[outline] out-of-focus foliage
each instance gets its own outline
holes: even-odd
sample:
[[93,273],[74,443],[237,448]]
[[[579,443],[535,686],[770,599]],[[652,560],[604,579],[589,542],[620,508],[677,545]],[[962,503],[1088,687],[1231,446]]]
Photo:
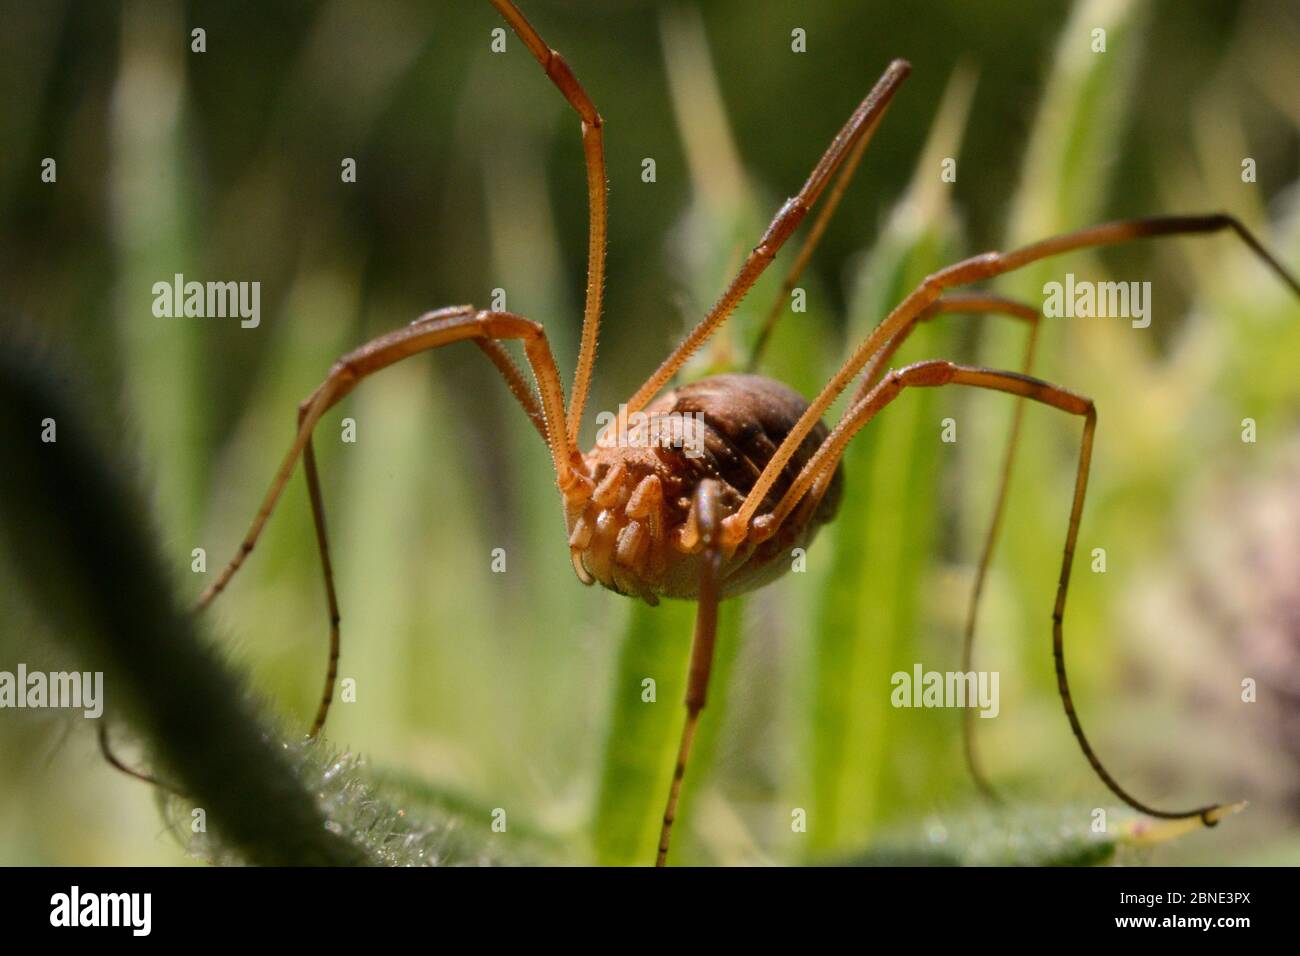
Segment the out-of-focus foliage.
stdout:
[[[4,4],[0,51],[0,322],[22,326],[62,354],[104,440],[136,466],[182,595],[195,595],[236,546],[291,435],[295,408],[340,353],[429,309],[506,292],[509,307],[545,322],[567,383],[576,351],[586,237],[585,183],[576,120],[512,36],[503,55],[489,51],[498,19],[487,3],[133,3]],[[784,316],[764,369],[811,395],[868,328],[929,269],[963,255],[1116,216],[1223,208],[1253,227],[1293,270],[1300,262],[1300,105],[1293,77],[1300,23],[1284,0],[1014,3],[732,0],[697,4],[533,0],[523,9],[573,66],[607,119],[611,220],[607,308],[591,409],[616,409],[705,308],[892,56],[908,56],[916,70],[891,109],[804,280],[809,311]],[[322,421],[317,440],[343,614],[342,676],[356,680],[357,702],[335,704],[329,746],[363,754],[386,801],[455,817],[470,859],[649,862],[677,740],[692,606],[643,607],[573,580],[546,451],[475,349],[458,346],[402,364],[366,383]],[[1004,790],[1033,809],[988,823],[962,766],[958,713],[889,707],[890,673],[912,665],[956,669],[967,589],[987,519],[1012,404],[1002,396],[944,391],[904,396],[851,447],[843,514],[808,553],[808,569],[723,609],[719,665],[675,835],[674,860],[701,863],[871,861],[924,852],[935,833],[997,833],[1038,863],[1056,853],[1044,830],[1083,833],[1092,805],[1111,805],[1070,738],[1051,673],[1049,618],[1078,436],[1077,420],[1030,408],[999,553],[988,584],[975,666],[1001,672],[1001,716],[976,722],[987,769]],[[1300,310],[1231,238],[1211,236],[1073,256],[994,285],[1035,303],[1047,278],[1151,279],[1152,328],[1105,320],[1046,321],[1038,373],[1096,399],[1101,423],[1066,627],[1072,682],[1084,722],[1113,771],[1154,802],[1251,798],[1247,814],[1140,857],[1161,862],[1297,862],[1295,694],[1297,587],[1294,515]],[[173,863],[184,859],[143,789],[102,765],[86,725],[46,713],[0,711],[0,862]],[[246,569],[211,611],[213,629],[287,727],[309,723],[325,663],[325,612],[306,496],[296,476]],[[153,317],[151,285],[174,276],[262,282],[262,323]],[[1000,319],[951,317],[917,332],[899,360],[946,357],[1017,368],[1025,331]],[[0,555],[0,669],[58,661],[49,627],[15,585],[18,551]],[[800,235],[727,328],[690,366],[694,376],[743,360]],[[954,838],[953,861],[1013,862]],[[957,158],[957,183],[942,184],[935,156]],[[1259,703],[1241,704],[1241,680],[1259,679]],[[943,417],[958,420],[958,443],[938,442]],[[58,184],[39,181],[45,156],[58,158]],[[189,572],[194,547],[208,552],[207,576]],[[337,440],[343,417],[357,421],[357,444]],[[1107,573],[1089,573],[1094,547],[1107,549]],[[207,53],[190,52],[190,30],[206,29]],[[807,30],[808,53],[790,52],[793,28]],[[344,157],[357,159],[357,183],[339,181]],[[495,808],[509,813],[507,834],[490,833]],[[1258,422],[1258,443],[1240,442],[1245,417]],[[1242,183],[1242,158],[1255,159],[1259,182]],[[808,832],[791,832],[794,810],[808,811]],[[493,548],[505,549],[507,573],[491,571]],[[1107,30],[1106,53],[1091,52],[1094,29]]]

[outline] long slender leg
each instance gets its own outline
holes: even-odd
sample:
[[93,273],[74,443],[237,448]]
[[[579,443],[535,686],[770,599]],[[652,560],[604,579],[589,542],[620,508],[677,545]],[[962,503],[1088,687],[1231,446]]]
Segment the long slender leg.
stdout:
[[[850,411],[879,379],[893,355],[919,323],[943,314],[962,313],[988,313],[1021,319],[1030,325],[1020,372],[1025,375],[1031,375],[1039,328],[1040,312],[1035,307],[983,293],[945,295],[934,303],[871,359],[850,402]],[[972,671],[974,641],[979,607],[1006,505],[1010,480],[1022,425],[1025,401],[1022,397],[1015,402],[992,511],[977,565],[963,629],[961,671]],[[999,797],[983,771],[975,746],[975,712],[966,708],[962,714],[964,759],[977,788],[989,799],[998,801]],[[819,474],[809,497],[814,508],[827,486],[833,470]]]
[[[873,385],[877,384],[888,362],[919,323],[943,314],[962,313],[989,313],[1022,319],[1031,326],[1020,373],[1031,374],[1041,313],[1034,307],[985,293],[943,295],[873,357],[867,367],[845,413],[846,420]],[[972,668],[974,641],[979,606],[1006,505],[1010,480],[1019,439],[1025,400],[1018,399],[1014,408],[989,525],[985,535],[969,599],[962,640],[962,672],[969,672]],[[828,487],[838,459],[814,476],[806,471],[800,475],[769,518],[760,516],[772,531],[781,525],[795,509],[808,513],[814,511]],[[982,769],[975,747],[975,723],[973,710],[964,710],[963,715],[963,753],[969,771],[979,790],[994,802],[1000,800]]]
[[1183,811],[1165,811],[1147,805],[1126,791],[1102,764],[1085,735],[1070,695],[1064,659],[1063,617],[1087,483],[1097,415],[1091,400],[1040,380],[1016,373],[961,366],[942,361],[927,361],[888,373],[840,422],[803,469],[815,474],[839,461],[849,440],[907,387],[935,387],[954,384],[1004,392],[1047,405],[1085,419],[1072,503],[1053,613],[1053,650],[1059,691],[1069,723],[1083,753],[1103,783],[1125,803],[1148,816],[1169,819],[1198,817],[1209,827],[1230,809],[1227,805],[1213,804]]
[[589,217],[588,267],[583,324],[577,365],[568,406],[567,434],[569,443],[576,446],[594,364],[598,338],[604,281],[607,232],[606,170],[603,141],[603,121],[594,104],[560,53],[549,46],[510,0],[491,0],[493,5],[523,42],[551,80],[580,117],[583,148],[587,173]]
[[149,774],[130,767],[115,754],[110,743],[107,718],[100,718],[98,730],[98,742],[102,756],[113,768],[126,775],[141,781],[158,787],[177,796],[186,796],[178,788]]
[[[573,470],[573,454],[564,426],[564,400],[558,373],[542,326],[512,313],[476,312],[470,307],[456,307],[428,314],[404,328],[378,338],[339,359],[321,385],[299,405],[297,433],[237,553],[200,597],[197,606],[204,609],[225,587],[253,549],[298,460],[302,455],[325,584],[330,630],[329,662],[324,691],[310,734],[315,737],[324,723],[332,697],[339,653],[339,611],[332,570],[319,478],[311,438],[313,429],[323,414],[367,377],[404,358],[457,341],[521,339],[540,391],[546,437],[561,490],[565,495],[580,494],[586,478]],[[520,385],[506,376],[508,386]]]
[[892,359],[918,325],[942,315],[963,314],[991,314],[1019,319],[1031,325],[1030,346],[1026,361],[1030,358],[1040,316],[1039,310],[1034,306],[1012,300],[995,294],[978,291],[970,293],[953,293],[942,296],[928,306],[875,354],[871,356],[860,377],[859,384],[848,403],[850,408],[857,403],[884,373]]
[[739,272],[710,311],[627,402],[628,413],[639,411],[661,390],[684,363],[717,329],[731,314],[816,202],[837,170],[882,114],[899,86],[910,72],[910,66],[905,60],[894,60],[834,139],[798,193],[783,204],[757,245],[749,254]]
[[771,335],[787,304],[788,299],[821,239],[875,132],[887,109],[887,104],[870,123],[845,160],[817,217],[814,221],[764,320],[748,361],[747,370],[752,373],[758,368]]
[[[979,559],[968,603],[963,632],[961,671],[972,672],[974,643],[979,609],[984,587],[1006,508],[1012,471],[1021,432],[1026,401],[1023,397],[1016,400],[1002,461],[994,503]],[[969,771],[979,790],[990,800],[997,802],[1001,800],[984,772],[975,745],[975,711],[968,708],[963,711],[963,753]],[[1039,313],[1034,309],[1020,373],[1027,376],[1032,372],[1039,327]]]
[[[1026,320],[1030,329],[1021,371],[1027,375],[1031,372],[1040,318],[1039,310],[1031,306],[986,293],[944,295],[930,305],[870,359],[844,417],[849,420],[865,395],[877,384],[889,361],[919,323],[941,315],[959,313],[988,313]],[[972,666],[975,631],[979,606],[1006,504],[1009,485],[1023,417],[1024,398],[1015,403],[991,518],[984,540],[969,600],[962,641],[962,671],[969,672]],[[837,459],[814,476],[806,468],[764,523],[774,531],[796,508],[813,511],[828,487]],[[968,769],[979,790],[989,799],[998,799],[979,762],[974,740],[974,712],[966,709],[963,713],[963,750]]]
[[547,439],[545,418],[540,406],[522,373],[508,353],[495,339],[475,339],[475,343],[494,365],[505,380],[510,391],[524,411],[545,443]]
[[[944,295],[927,307],[871,358],[840,422],[849,420],[864,396],[878,383],[886,365],[919,324],[940,315],[968,313],[972,314],[985,313],[1011,317],[1027,321],[1031,328],[1022,369],[1024,375],[1030,372],[1036,343],[1039,313],[1034,307],[998,296],[984,293]],[[814,509],[826,490],[834,470],[833,464],[818,471],[803,469],[771,514],[761,516],[763,529],[773,531],[783,523],[796,508]],[[1013,417],[1012,432],[1003,466],[1003,488],[999,492],[994,521],[998,519],[1014,453],[1022,403],[1017,403],[1017,411]]]
[[[307,484],[325,591],[329,632],[329,643],[327,673],[318,707],[308,734],[312,739],[317,736],[325,723],[335,690],[340,652],[340,614],[328,541],[324,505],[312,440],[309,433],[303,452],[304,475]],[[305,402],[299,407],[298,428],[302,428],[309,406]]]
[[720,542],[719,484],[712,479],[706,479],[698,485],[693,504],[697,524],[704,547],[703,561],[685,704],[687,713],[661,829],[656,866],[665,866],[680,793],[700,714],[706,703],[709,679],[714,656],[722,561]]
[[937,300],[945,289],[989,279],[1048,257],[1083,248],[1117,244],[1140,238],[1200,234],[1230,229],[1300,297],[1300,282],[1282,266],[1238,220],[1222,213],[1205,215],[1157,217],[1115,221],[1046,239],[1006,253],[991,252],[966,259],[926,277],[862,342],[813,402],[787,435],[748,494],[740,510],[724,520],[724,546],[732,550],[748,533],[749,526],[764,499],[796,450],[829,407],[874,356]]

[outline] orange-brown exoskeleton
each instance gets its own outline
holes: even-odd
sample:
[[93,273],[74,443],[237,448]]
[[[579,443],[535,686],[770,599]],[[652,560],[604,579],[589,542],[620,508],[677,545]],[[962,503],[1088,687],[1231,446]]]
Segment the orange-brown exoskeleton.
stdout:
[[[686,698],[687,714],[661,832],[657,863],[665,863],[680,789],[708,686],[720,600],[766,584],[788,569],[790,549],[808,546],[820,526],[833,519],[844,481],[839,462],[849,441],[904,389],[956,386],[997,391],[1049,406],[1082,420],[1081,445],[1052,620],[1053,646],[1059,689],[1072,731],[1097,774],[1119,798],[1146,815],[1216,822],[1226,808],[1216,804],[1177,811],[1156,810],[1130,795],[1106,771],[1085,736],[1070,696],[1064,662],[1062,623],[1097,418],[1091,400],[1027,374],[1039,310],[983,291],[954,292],[1054,255],[1143,238],[1231,231],[1300,295],[1300,285],[1235,218],[1221,214],[1166,216],[1109,222],[1008,251],[979,254],[933,273],[899,302],[851,352],[824,388],[809,402],[776,381],[754,375],[722,375],[668,389],[684,362],[719,328],[829,189],[785,287],[806,262],[858,161],[911,67],[894,60],[841,128],[798,192],[783,204],[716,304],[627,401],[626,411],[643,423],[583,454],[577,443],[593,369],[605,276],[606,182],[602,118],[565,60],[545,43],[511,0],[490,0],[580,118],[588,185],[589,237],[586,297],[577,368],[567,401],[543,326],[516,314],[459,306],[434,311],[341,357],[298,410],[296,435],[237,553],[198,601],[203,608],[222,591],[250,552],[300,457],[309,488],[330,620],[329,671],[311,735],[321,730],[333,695],[339,651],[339,617],[311,433],[323,414],[364,379],[402,359],[454,342],[471,341],[486,355],[549,448],[563,507],[570,557],[578,579],[656,603],[661,596],[698,602]],[[1016,318],[1030,325],[1030,346],[1021,372],[969,367],[938,359],[890,369],[890,359],[919,322],[944,315],[979,313]],[[645,420],[679,419],[698,427],[667,442],[652,439]],[[852,387],[848,408],[833,429],[820,421],[833,401]],[[536,389],[500,344],[511,339],[521,341]],[[1003,504],[1013,443],[1008,449],[993,527]],[[977,574],[975,593],[979,593],[993,538],[991,531]],[[975,613],[973,603],[965,634],[968,661]],[[974,763],[968,723],[967,754],[978,782],[987,789]]]

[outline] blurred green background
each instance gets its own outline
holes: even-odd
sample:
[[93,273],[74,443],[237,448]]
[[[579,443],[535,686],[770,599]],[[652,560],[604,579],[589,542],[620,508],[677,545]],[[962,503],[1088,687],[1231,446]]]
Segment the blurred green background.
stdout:
[[[339,354],[434,307],[507,295],[508,307],[545,323],[567,384],[572,376],[585,275],[586,193],[577,120],[512,34],[503,55],[489,49],[499,19],[488,3],[140,3],[0,3],[0,321],[62,356],[107,443],[134,464],[182,595],[196,595],[235,548],[291,436],[295,409]],[[1299,13],[1285,0],[1042,3],[725,0],[695,4],[531,0],[522,9],[572,65],[605,117],[611,224],[605,318],[590,409],[616,409],[712,302],[781,201],[797,189],[834,133],[893,56],[914,65],[805,277],[809,311],[784,318],[764,370],[811,396],[848,350],[921,276],[955,258],[1123,215],[1224,210],[1241,217],[1294,271],[1300,263]],[[1033,303],[1063,274],[1153,282],[1153,322],[1046,320],[1038,373],[1097,400],[1099,436],[1065,633],[1076,702],[1096,747],[1119,778],[1156,805],[1250,798],[1250,813],[1137,858],[1169,863],[1300,863],[1300,307],[1231,237],[1170,240],[1056,260],[994,286]],[[574,580],[546,451],[476,349],[459,345],[402,364],[367,382],[326,417],[316,434],[343,613],[342,677],[357,680],[358,701],[334,706],[329,740],[429,784],[474,832],[501,806],[559,862],[649,862],[676,741],[693,605],[644,607]],[[945,391],[904,396],[852,446],[842,515],[809,552],[807,570],[724,607],[718,669],[674,842],[677,863],[799,862],[842,857],[916,830],[933,845],[979,801],[962,764],[959,712],[892,709],[889,677],[895,670],[958,668],[962,619],[1012,407],[1003,396]],[[1049,618],[1077,450],[1078,421],[1032,407],[985,603],[975,666],[1001,672],[1001,716],[976,723],[987,771],[1020,807],[1089,809],[1114,803],[1077,751],[1055,694]],[[185,863],[145,789],[100,762],[87,725],[55,712],[0,712],[0,864]],[[307,728],[326,657],[323,599],[303,481],[296,475],[257,552],[211,614],[219,640],[275,714]],[[945,357],[1016,369],[1025,331],[1003,320],[950,318],[917,332],[899,360]],[[154,318],[151,286],[173,277],[261,282],[261,321]],[[0,669],[53,667],[48,635],[12,581],[20,553],[0,554]],[[800,235],[688,375],[742,363]],[[941,158],[958,158],[957,182],[940,182]],[[339,442],[341,418],[356,419],[358,442]],[[194,547],[207,549],[208,574],[189,571]],[[791,833],[791,809],[807,810],[808,833]],[[58,183],[40,182],[43,158],[57,159]],[[1258,680],[1258,702],[1241,703],[1242,679]],[[1107,573],[1088,570],[1095,547],[1107,549]],[[959,423],[955,445],[938,440],[946,417]],[[1258,442],[1240,441],[1244,417],[1258,421]],[[190,30],[205,29],[207,52],[190,52]],[[339,181],[346,157],[357,160],[356,184]],[[657,680],[657,703],[641,701],[643,678]],[[791,52],[792,29],[806,30],[807,53]],[[505,548],[507,573],[492,573],[492,549]],[[1255,159],[1258,182],[1242,183],[1243,158]],[[1091,52],[1093,29],[1106,29],[1107,52]]]

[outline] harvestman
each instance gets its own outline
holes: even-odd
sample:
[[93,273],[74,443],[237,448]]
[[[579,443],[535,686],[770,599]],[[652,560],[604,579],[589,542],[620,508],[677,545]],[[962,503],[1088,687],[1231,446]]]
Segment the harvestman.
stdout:
[[[911,66],[895,59],[840,130],[798,193],[785,202],[718,302],[626,403],[628,414],[703,413],[706,455],[692,460],[678,448],[631,442],[581,453],[577,443],[594,364],[604,283],[607,210],[602,118],[564,58],[548,46],[510,0],[490,0],[581,119],[589,204],[588,266],[584,315],[576,372],[567,404],[544,327],[517,314],[456,306],[432,312],[343,356],[298,408],[297,433],[236,555],[198,600],[203,609],[223,590],[251,551],[301,456],[322,566],[330,626],[329,662],[325,686],[310,734],[319,734],[333,698],[339,654],[339,613],[311,433],[323,415],[368,376],[417,353],[469,339],[487,356],[548,446],[560,491],[573,566],[579,579],[655,603],[662,596],[698,601],[686,696],[686,717],[662,826],[656,863],[664,865],[687,761],[707,694],[720,600],[766,584],[784,573],[791,548],[806,546],[835,513],[842,484],[841,458],[849,441],[904,389],[954,384],[1019,396],[992,525],[981,558],[966,625],[964,657],[968,671],[976,608],[1003,503],[1024,398],[1084,419],[1078,466],[1053,614],[1053,645],[1058,687],[1073,732],[1088,762],[1117,798],[1146,815],[1170,819],[1198,817],[1209,827],[1228,809],[1219,804],[1172,812],[1150,807],[1129,794],[1105,769],[1085,736],[1071,699],[1064,665],[1062,619],[1087,482],[1096,418],[1093,401],[1027,374],[929,360],[885,371],[891,358],[918,323],[944,313],[983,313],[1018,318],[1031,323],[1024,369],[1029,370],[1039,310],[986,293],[948,293],[1064,252],[1142,238],[1232,230],[1300,296],[1300,285],[1236,219],[1222,214],[1157,217],[1111,222],[1044,240],[1012,251],[976,255],[929,275],[868,334],[811,403],[774,380],[754,375],[720,375],[664,391],[684,363],[729,317],[834,179],[834,183],[783,287],[788,293],[807,261],[880,120]],[[843,418],[830,430],[819,420],[836,398],[858,379]],[[500,343],[521,340],[537,393]],[[977,783],[989,790],[975,767],[969,720],[964,743]],[[755,348],[756,362],[779,311],[774,308]]]

